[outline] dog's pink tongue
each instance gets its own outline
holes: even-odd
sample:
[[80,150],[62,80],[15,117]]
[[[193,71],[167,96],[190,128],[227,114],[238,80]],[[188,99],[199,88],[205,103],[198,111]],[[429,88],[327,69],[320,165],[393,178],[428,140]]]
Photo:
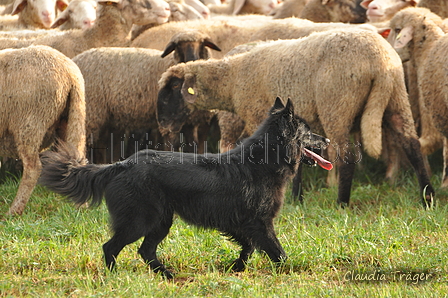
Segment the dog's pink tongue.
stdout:
[[328,161],[323,158],[317,154],[305,148],[303,148],[304,154],[315,161],[319,166],[327,170],[331,170],[333,167],[333,165]]

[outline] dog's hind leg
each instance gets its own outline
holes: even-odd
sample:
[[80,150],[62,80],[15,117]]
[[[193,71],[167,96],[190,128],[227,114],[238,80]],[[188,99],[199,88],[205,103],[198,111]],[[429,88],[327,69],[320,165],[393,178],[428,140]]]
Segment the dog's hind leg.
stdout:
[[136,241],[144,235],[136,232],[132,233],[128,233],[132,230],[128,229],[124,230],[117,230],[112,238],[107,242],[103,246],[104,255],[105,259],[106,267],[111,270],[113,270],[115,266],[116,262],[116,258],[123,248],[127,245]]
[[138,251],[139,253],[145,261],[155,273],[159,272],[169,279],[171,279],[175,276],[168,270],[166,268],[157,258],[156,252],[158,244],[166,237],[172,224],[173,213],[171,211],[171,214],[165,215],[160,224],[156,227],[151,230],[145,237],[143,242],[140,247]]

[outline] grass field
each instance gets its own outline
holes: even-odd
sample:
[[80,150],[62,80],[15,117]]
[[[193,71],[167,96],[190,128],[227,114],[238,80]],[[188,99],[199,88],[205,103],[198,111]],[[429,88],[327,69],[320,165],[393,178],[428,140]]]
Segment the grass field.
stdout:
[[[342,209],[336,207],[337,188],[323,188],[326,173],[322,169],[314,168],[305,169],[305,201],[302,205],[293,201],[288,193],[281,213],[276,222],[278,237],[289,257],[281,267],[274,266],[264,254],[257,252],[249,260],[247,271],[240,273],[228,272],[227,267],[238,255],[240,248],[215,231],[201,230],[188,225],[177,218],[169,234],[159,248],[160,259],[177,274],[172,282],[150,272],[137,253],[140,241],[126,247],[118,257],[117,272],[107,272],[103,263],[101,245],[109,239],[108,214],[104,204],[94,209],[76,209],[71,203],[41,187],[36,188],[23,216],[3,219],[0,223],[0,297],[448,297],[448,191],[438,190],[436,204],[428,211],[421,206],[418,194],[418,185],[412,171],[403,171],[396,184],[392,186],[382,181],[384,176],[384,166],[379,162],[365,159],[362,169],[357,169],[350,208]],[[5,214],[14,197],[17,187],[17,179],[8,179],[0,188],[0,214]],[[440,183],[440,160],[431,161],[434,171],[432,182],[436,188]]]

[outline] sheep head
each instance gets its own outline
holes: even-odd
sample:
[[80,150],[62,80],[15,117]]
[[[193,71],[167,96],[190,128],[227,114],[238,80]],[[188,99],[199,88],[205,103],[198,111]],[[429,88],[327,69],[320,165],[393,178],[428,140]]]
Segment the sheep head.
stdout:
[[371,22],[383,22],[389,20],[399,11],[407,7],[415,7],[419,1],[411,0],[365,0],[361,2],[361,6],[366,9],[367,18]]
[[390,22],[390,33],[388,37],[388,41],[397,51],[403,62],[410,60],[415,55],[415,51],[426,48],[426,44],[430,43],[433,35],[431,32],[437,32],[440,34],[444,34],[438,24],[442,24],[442,19],[425,8],[406,8],[395,15]]
[[111,5],[117,7],[121,12],[123,16],[126,20],[130,20],[132,24],[139,25],[143,25],[155,23],[160,24],[167,22],[170,15],[170,10],[169,6],[167,2],[163,0],[98,0],[98,4],[107,5]]
[[157,120],[159,124],[159,129],[163,136],[169,133],[179,133],[187,119],[189,114],[189,110],[184,101],[184,96],[194,101],[195,96],[195,92],[193,88],[189,87],[192,83],[192,78],[186,79],[173,75],[167,77],[163,76],[159,83],[159,90],[157,102]]
[[208,48],[218,51],[222,51],[219,47],[212,42],[208,35],[205,34],[198,30],[187,30],[178,33],[173,36],[170,41],[167,45],[164,51],[161,56],[163,58],[173,52],[174,52],[174,59],[177,63],[184,62],[193,61],[201,59],[208,59],[210,55],[207,49]]
[[[56,10],[63,11],[68,6],[68,2],[64,0],[37,0],[33,1],[23,0],[15,0],[13,4],[13,9],[11,14],[14,15],[22,13],[26,9],[30,11],[27,17],[32,19],[27,21],[31,21],[36,25],[40,24],[39,28],[40,27],[44,28],[49,29],[51,25],[54,21],[56,16]],[[20,14],[19,17],[20,20]]]

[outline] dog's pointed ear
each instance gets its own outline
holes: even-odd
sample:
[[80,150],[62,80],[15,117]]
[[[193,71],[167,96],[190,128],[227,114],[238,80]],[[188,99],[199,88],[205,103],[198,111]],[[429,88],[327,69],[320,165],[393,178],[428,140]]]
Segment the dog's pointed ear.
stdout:
[[290,98],[288,98],[285,108],[285,112],[287,112],[293,115],[294,115],[294,107],[292,102]]
[[182,86],[181,93],[185,101],[192,104],[196,101],[197,97],[196,86],[196,79],[195,75],[194,75],[188,74],[190,75],[185,75],[185,77],[184,82]]
[[276,97],[275,103],[274,104],[272,108],[271,109],[271,114],[275,114],[279,112],[279,110],[283,110],[285,107],[281,98],[280,97]]

